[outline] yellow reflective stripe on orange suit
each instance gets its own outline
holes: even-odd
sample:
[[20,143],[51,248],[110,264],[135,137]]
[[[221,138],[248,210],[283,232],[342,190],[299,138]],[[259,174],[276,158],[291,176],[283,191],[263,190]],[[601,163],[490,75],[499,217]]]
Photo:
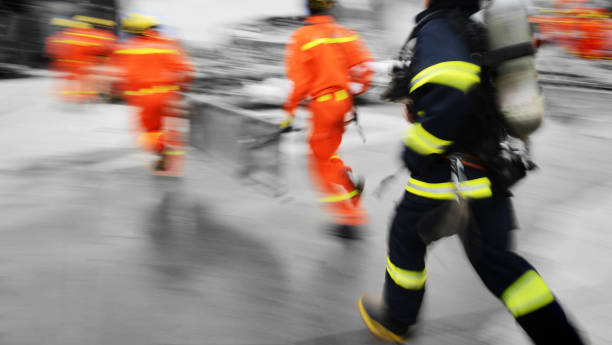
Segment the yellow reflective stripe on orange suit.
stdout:
[[67,35],[77,36],[84,37],[100,39],[105,40],[110,40],[115,41],[115,38],[103,36],[88,34],[80,33],[68,32]]
[[79,63],[82,64],[93,64],[93,62],[79,60],[69,59],[56,59],[56,61],[61,62]]
[[352,190],[354,191],[348,193],[342,194],[333,195],[317,199],[318,202],[323,203],[331,203],[343,201],[348,200],[358,195],[360,191],[356,190]]
[[307,43],[303,45],[302,44],[301,50],[303,51],[308,50],[322,44],[332,44],[345,43],[353,41],[355,41],[360,38],[357,34],[352,36],[345,37],[325,38],[319,38]]
[[349,95],[348,91],[343,89],[344,90],[340,90],[333,93],[325,94],[316,98],[317,103],[318,102],[323,102],[328,101],[334,99],[337,101],[340,101],[348,98],[350,96]]
[[50,42],[57,43],[70,44],[74,45],[85,46],[100,46],[103,44],[91,42],[87,42],[75,40],[53,40]]
[[146,89],[142,89],[133,91],[125,91],[124,94],[127,95],[132,96],[143,95],[147,95],[159,93],[166,93],[172,91],[177,91],[180,89],[179,86],[154,86],[154,87]]
[[178,50],[172,49],[168,49],[146,48],[135,48],[133,49],[123,49],[115,51],[115,54],[125,54],[138,55],[159,54],[171,54],[178,53]]

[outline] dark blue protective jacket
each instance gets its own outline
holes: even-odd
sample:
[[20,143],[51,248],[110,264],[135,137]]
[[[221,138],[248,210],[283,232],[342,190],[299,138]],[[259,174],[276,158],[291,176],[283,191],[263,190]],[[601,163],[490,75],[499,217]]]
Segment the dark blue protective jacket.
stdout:
[[[406,147],[403,154],[404,161],[411,173],[411,179],[406,189],[409,193],[432,199],[455,199],[455,186],[450,181],[450,165],[447,155],[459,146],[457,140],[464,140],[476,125],[469,114],[473,107],[474,98],[473,93],[480,88],[481,67],[472,60],[469,48],[455,22],[447,16],[436,16],[425,23],[416,33],[416,41],[410,66],[411,73],[410,96],[414,103],[414,111],[417,115],[414,125],[407,130],[403,140]],[[460,182],[458,190],[463,196],[475,198],[491,197],[491,182],[483,169],[466,167],[467,180]],[[417,22],[432,13],[430,9],[417,15]],[[477,136],[477,131],[469,136]],[[473,152],[461,152],[469,154]]]

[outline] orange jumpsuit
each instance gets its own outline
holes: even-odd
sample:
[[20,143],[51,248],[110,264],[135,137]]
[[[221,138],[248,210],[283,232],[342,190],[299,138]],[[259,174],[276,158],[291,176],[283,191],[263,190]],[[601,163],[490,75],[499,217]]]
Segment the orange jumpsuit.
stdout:
[[172,102],[179,100],[181,85],[190,81],[193,67],[176,40],[164,37],[154,30],[148,30],[142,35],[133,36],[118,46],[113,55],[110,63],[119,69],[124,97],[129,105],[138,107],[141,127],[143,131],[139,138],[141,145],[147,150],[161,154],[168,143],[164,135],[163,117],[173,115],[168,105]]
[[369,87],[373,72],[367,63],[373,60],[371,54],[356,33],[337,24],[331,16],[312,16],[306,19],[307,24],[295,31],[287,48],[287,56],[286,60],[287,76],[293,83],[293,89],[282,109],[292,115],[300,102],[309,97],[309,109],[311,113],[309,143],[311,151],[309,158],[309,169],[314,180],[324,196],[318,201],[328,206],[337,224],[350,225],[361,225],[367,223],[367,215],[359,200],[360,194],[347,174],[352,171],[340,158],[337,153],[345,127],[345,115],[353,109],[353,97],[351,84],[361,86],[356,94],[366,91]]
[[115,36],[109,31],[90,28],[68,28],[49,37],[46,44],[47,54],[54,59],[53,64],[53,68],[58,71],[65,73],[65,84],[59,87],[59,93],[64,100],[71,101],[86,101],[97,97],[97,91],[90,81],[90,68],[96,64],[100,63],[102,57],[107,56],[111,52],[116,40]]

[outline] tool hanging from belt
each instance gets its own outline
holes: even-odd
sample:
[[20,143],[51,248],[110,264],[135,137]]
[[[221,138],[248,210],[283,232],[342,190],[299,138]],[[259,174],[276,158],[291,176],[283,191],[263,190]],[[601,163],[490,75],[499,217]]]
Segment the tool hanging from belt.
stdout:
[[467,229],[470,217],[469,201],[471,197],[461,192],[461,185],[467,181],[464,169],[463,158],[461,154],[453,154],[448,157],[451,169],[451,181],[454,187],[455,200],[446,200],[421,219],[417,225],[417,232],[425,244],[428,245],[443,238],[459,234],[462,240],[466,238],[464,234]]

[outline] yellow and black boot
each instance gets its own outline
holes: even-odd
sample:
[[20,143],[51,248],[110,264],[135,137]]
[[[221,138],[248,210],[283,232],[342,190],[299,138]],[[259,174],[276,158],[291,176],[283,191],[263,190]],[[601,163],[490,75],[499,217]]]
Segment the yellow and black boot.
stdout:
[[390,316],[388,311],[379,297],[364,295],[359,300],[358,304],[361,315],[368,329],[373,335],[382,340],[392,342],[402,342],[408,340],[410,328],[410,325],[404,323],[394,319]]

